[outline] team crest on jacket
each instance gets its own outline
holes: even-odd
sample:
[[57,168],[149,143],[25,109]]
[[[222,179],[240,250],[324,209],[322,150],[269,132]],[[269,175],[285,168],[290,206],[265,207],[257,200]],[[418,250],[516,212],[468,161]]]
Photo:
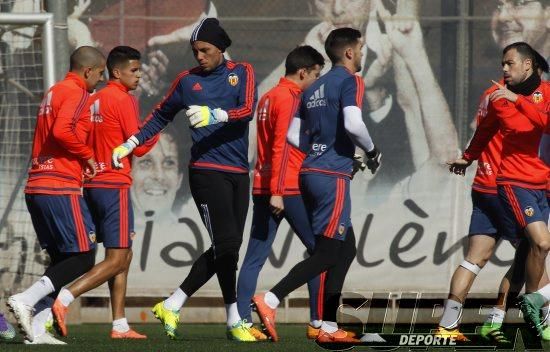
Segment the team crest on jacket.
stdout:
[[541,103],[543,100],[543,96],[542,92],[538,91],[537,91],[533,93],[532,98],[533,102],[536,103]]
[[90,231],[89,234],[89,238],[92,243],[95,243],[96,241],[96,235],[94,231]]
[[230,73],[228,76],[228,81],[230,85],[234,87],[235,86],[237,85],[239,80],[238,76],[234,73]]
[[338,229],[338,233],[341,235],[343,235],[343,234],[345,230],[345,226],[344,224],[340,224]]
[[525,213],[528,217],[532,217],[534,215],[534,211],[533,207],[529,206],[527,207],[526,207],[524,211]]

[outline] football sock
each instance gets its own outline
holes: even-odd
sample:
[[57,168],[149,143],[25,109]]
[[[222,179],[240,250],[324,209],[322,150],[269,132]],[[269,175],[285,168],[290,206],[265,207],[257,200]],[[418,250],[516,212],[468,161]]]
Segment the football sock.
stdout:
[[336,322],[324,321],[323,320],[321,327],[322,330],[328,333],[333,333],[337,331],[338,330],[338,326]]
[[42,298],[47,296],[55,290],[51,280],[47,276],[43,276],[26,290],[14,296],[26,305],[34,307]]
[[165,300],[163,304],[165,308],[174,311],[179,311],[186,301],[188,297],[181,289],[182,288],[178,288],[172,295]]
[[280,301],[277,297],[276,295],[269,291],[265,294],[264,299],[264,301],[268,306],[269,307],[273,309],[276,309],[280,303]]
[[439,325],[447,329],[452,329],[457,328],[460,317],[463,305],[460,303],[450,299],[447,299],[445,303],[443,315],[442,316]]
[[112,323],[112,329],[117,332],[124,333],[129,331],[130,329],[128,322],[126,318],[123,318],[115,320]]
[[227,316],[227,327],[231,327],[235,324],[241,320],[237,307],[237,303],[233,303],[229,304],[225,304]]
[[71,292],[68,289],[64,288],[62,288],[57,298],[59,299],[62,304],[66,307],[67,307],[73,302],[75,298]]

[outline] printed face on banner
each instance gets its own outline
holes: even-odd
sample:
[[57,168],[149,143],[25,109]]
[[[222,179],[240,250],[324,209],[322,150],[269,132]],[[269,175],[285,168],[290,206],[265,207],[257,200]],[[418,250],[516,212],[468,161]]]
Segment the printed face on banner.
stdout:
[[[418,10],[402,13],[412,0],[276,0],[269,2],[245,0],[166,0],[161,2],[144,0],[69,0],[68,9],[75,9],[68,19],[70,41],[72,46],[93,45],[106,53],[118,44],[131,45],[142,52],[141,77],[134,93],[144,119],[162,100],[178,74],[197,65],[189,40],[193,30],[203,17],[218,17],[234,42],[224,55],[236,62],[247,61],[255,68],[258,98],[276,85],[284,73],[284,57],[298,45],[310,45],[325,56],[324,42],[329,32],[338,27],[353,27],[361,31],[365,46],[356,56],[365,88],[362,116],[373,140],[382,153],[382,165],[374,176],[369,170],[356,174],[351,184],[352,219],[357,239],[358,255],[350,270],[345,290],[392,290],[421,288],[432,291],[446,291],[452,271],[462,259],[471,208],[470,191],[474,168],[466,178],[459,180],[448,174],[443,163],[463,149],[471,136],[468,124],[476,114],[481,93],[490,86],[490,79],[502,78],[501,48],[514,41],[527,41],[546,58],[550,55],[548,1],[510,0],[472,1],[472,11],[481,21],[467,21],[467,32],[474,35],[468,46],[458,48],[461,28],[455,2],[417,0]],[[149,292],[152,285],[164,294],[173,288],[173,277],[178,277],[212,243],[190,196],[185,174],[190,156],[190,137],[186,126],[178,126],[175,133],[162,135],[157,145],[145,156],[134,159],[132,196],[136,219],[136,244],[133,262],[140,274],[129,276],[129,294]],[[34,232],[22,197],[13,207],[6,226],[0,234],[0,267],[2,288],[25,281],[25,272],[43,273],[44,260],[39,259]],[[25,93],[0,80],[0,117],[13,118],[13,130],[0,127],[0,140],[21,141],[20,151],[14,153],[12,143],[0,148],[0,165],[20,164],[20,171],[0,170],[3,208],[26,167],[26,160],[14,161],[13,156],[26,154],[30,147],[28,127],[39,107]],[[0,38],[2,54],[10,57],[0,63],[0,72],[24,86],[39,76],[28,67],[34,31],[7,32]],[[272,254],[263,268],[258,290],[268,289],[298,261],[304,258],[304,249],[283,221],[274,243]],[[506,268],[513,256],[504,243],[502,249],[480,275],[473,289],[491,292],[497,289],[495,280]],[[256,118],[250,122],[249,158],[252,169],[256,156]],[[250,226],[246,225],[240,258],[244,258]],[[230,76],[226,82],[238,86],[244,78]],[[464,70],[467,80],[457,80],[457,66]],[[216,280],[211,280],[204,289],[219,290]],[[198,63],[209,68],[211,60],[201,56]],[[425,278],[421,285],[408,279],[413,275]],[[199,85],[193,89],[208,97],[207,88]],[[272,20],[274,16],[289,18],[282,24]],[[307,73],[312,83],[317,77],[315,70]],[[457,92],[469,92],[463,99],[455,99]],[[496,168],[485,166],[486,173],[499,173]],[[462,61],[461,53],[467,53],[472,60]],[[42,87],[38,83],[33,92],[41,94]],[[329,60],[321,72],[327,72],[331,67]],[[183,118],[177,115],[171,127]],[[260,111],[256,115],[261,119],[267,117]],[[251,205],[247,219],[253,218]],[[145,244],[146,232],[152,240]],[[152,210],[155,216],[143,215]]]

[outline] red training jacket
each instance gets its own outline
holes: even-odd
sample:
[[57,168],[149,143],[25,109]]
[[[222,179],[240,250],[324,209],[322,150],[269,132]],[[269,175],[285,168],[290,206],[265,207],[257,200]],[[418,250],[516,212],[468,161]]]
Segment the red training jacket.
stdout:
[[[472,188],[479,192],[497,194],[497,187],[496,180],[501,161],[502,139],[502,135],[499,130],[490,141],[486,147],[482,152],[478,160],[478,166],[475,177],[473,181]],[[499,88],[495,84],[483,93],[476,118],[477,126],[479,126],[484,119],[487,118],[489,101],[489,95]],[[490,116],[489,119],[494,119],[494,116]],[[494,109],[490,112],[494,114]]]
[[[95,153],[98,173],[94,178],[85,182],[84,187],[91,188],[128,188],[132,185],[131,168],[131,156],[123,160],[124,168],[120,169],[113,168],[111,162],[113,149],[124,142],[131,136],[139,132],[140,123],[139,118],[139,108],[135,97],[128,93],[128,89],[123,85],[114,81],[109,81],[106,87],[93,96],[90,108],[93,127],[88,143],[93,149]],[[140,156],[146,154],[155,144],[161,135],[157,135],[133,150],[133,155]]]
[[285,78],[281,78],[279,84],[262,96],[258,105],[257,114],[257,150],[258,156],[254,172],[253,195],[293,195],[300,194],[298,182],[298,176],[300,168],[305,156],[302,152],[288,143],[286,139],[288,129],[300,102],[301,90],[297,84]]
[[29,171],[29,176],[25,190],[27,194],[80,194],[83,180],[83,166],[86,161],[94,156],[93,150],[86,144],[87,137],[91,129],[89,109],[89,94],[86,89],[85,81],[75,73],[69,72],[64,79],[53,86],[44,97],[39,110],[33,140],[31,167]]
[[462,156],[467,160],[474,160],[478,158],[485,147],[499,129],[503,136],[503,140],[500,169],[497,175],[497,184],[504,184],[515,185],[530,189],[546,189],[549,173],[548,167],[539,157],[539,147],[542,134],[547,130],[548,123],[547,104],[550,99],[550,84],[542,81],[540,85],[530,96],[519,96],[515,104],[503,98],[489,103],[487,117],[480,124],[469,146]]

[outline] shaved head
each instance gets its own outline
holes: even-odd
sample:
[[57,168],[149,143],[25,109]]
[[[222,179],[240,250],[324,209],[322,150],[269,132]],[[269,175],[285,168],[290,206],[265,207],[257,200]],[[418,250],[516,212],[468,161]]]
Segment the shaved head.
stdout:
[[93,92],[98,83],[103,81],[106,61],[105,56],[100,51],[93,47],[89,46],[81,46],[72,53],[70,59],[70,71],[79,76],[85,81],[87,92]]
[[74,51],[71,55],[70,60],[70,71],[78,71],[88,67],[89,68],[94,68],[100,66],[105,65],[105,56],[97,49],[93,47],[89,46],[81,46]]

